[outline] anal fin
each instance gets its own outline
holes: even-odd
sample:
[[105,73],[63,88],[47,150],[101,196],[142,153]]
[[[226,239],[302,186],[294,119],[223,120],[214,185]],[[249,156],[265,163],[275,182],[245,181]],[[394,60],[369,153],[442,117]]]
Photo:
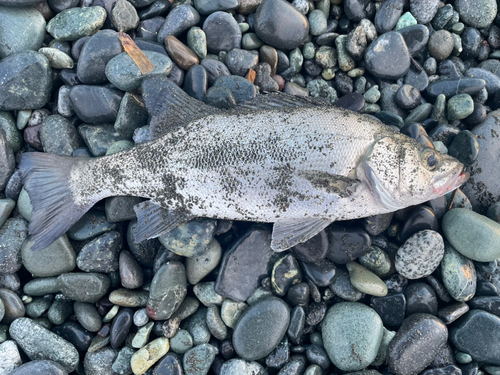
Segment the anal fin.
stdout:
[[185,222],[189,221],[192,217],[187,211],[179,209],[169,210],[162,207],[158,204],[150,200],[139,203],[133,207],[137,217],[137,232],[135,240],[138,243],[148,239],[155,238],[169,232]]
[[313,237],[333,222],[332,220],[326,219],[309,218],[305,219],[288,219],[275,222],[274,225],[272,235],[271,248],[276,252],[282,252],[300,243],[302,243]]

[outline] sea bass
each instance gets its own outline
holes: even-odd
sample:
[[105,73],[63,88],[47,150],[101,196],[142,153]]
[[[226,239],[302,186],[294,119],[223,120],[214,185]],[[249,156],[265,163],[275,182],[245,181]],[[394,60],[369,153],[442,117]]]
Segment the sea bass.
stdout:
[[63,234],[97,202],[109,196],[136,196],[150,199],[135,206],[138,222],[137,242],[159,236],[196,217],[273,223],[272,248],[276,251],[283,251],[314,236],[334,221],[355,219],[394,211],[430,200],[457,188],[468,179],[462,164],[452,157],[425,146],[381,123],[374,118],[329,105],[315,99],[290,97],[285,95],[260,95],[251,103],[232,110],[218,110],[190,97],[169,80],[163,77],[147,79],[142,85],[143,95],[152,116],[150,128],[153,140],[117,154],[96,158],[64,157],[42,153],[26,153],[21,156],[20,168],[24,171],[24,186],[30,197],[33,209],[29,228],[34,249],[43,249]]

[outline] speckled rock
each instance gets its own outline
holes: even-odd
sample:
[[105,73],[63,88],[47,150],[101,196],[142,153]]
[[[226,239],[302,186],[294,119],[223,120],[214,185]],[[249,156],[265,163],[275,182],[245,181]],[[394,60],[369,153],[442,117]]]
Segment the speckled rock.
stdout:
[[34,275],[40,277],[56,276],[66,272],[70,272],[75,268],[76,260],[76,255],[66,235],[64,235],[44,249],[33,251],[30,249],[34,242],[27,240],[29,241],[24,242],[21,252],[23,263],[26,269]]
[[214,231],[216,227],[216,221],[212,219],[203,219],[196,219],[184,224],[182,224],[173,230],[159,237],[159,239],[163,246],[169,250],[179,255],[186,257],[198,256],[203,254],[212,239]]
[[21,267],[22,263],[21,254],[21,249],[24,242],[28,235],[27,222],[21,218],[11,218],[6,220],[4,224],[0,228],[0,273],[9,274],[17,272]]
[[58,285],[62,293],[73,300],[83,302],[95,302],[97,301],[106,294],[110,286],[110,281],[107,275],[97,273],[66,273],[58,276]]
[[205,375],[207,374],[214,359],[216,354],[218,354],[218,349],[210,344],[202,344],[197,346],[196,346],[186,352],[183,357],[183,366],[185,375]]
[[473,27],[480,28],[485,28],[489,26],[493,21],[497,12],[497,2],[493,0],[482,0],[472,3],[466,0],[459,0],[455,2],[455,6],[457,11],[460,15],[460,19],[465,23]]
[[96,6],[94,7],[77,7],[65,10],[57,14],[47,25],[47,31],[56,39],[60,41],[75,41],[80,38],[92,35],[102,27],[106,19],[106,10],[102,7]]
[[443,283],[447,290],[454,299],[461,302],[469,301],[474,295],[476,290],[476,272],[473,262],[458,252],[450,245],[446,243],[444,256],[441,263],[441,272]]
[[117,351],[109,346],[104,347],[94,351],[89,351],[85,354],[83,365],[86,375],[116,375],[112,369],[112,365],[117,355]]
[[79,269],[86,272],[98,272],[107,273],[115,271],[118,269],[118,254],[121,248],[123,241],[122,235],[118,232],[112,231],[104,234],[88,242],[80,251],[76,260],[76,263]]
[[423,230],[410,237],[397,251],[395,263],[395,268],[400,274],[409,279],[418,279],[430,275],[439,265],[444,255],[444,243],[440,234],[431,230]]

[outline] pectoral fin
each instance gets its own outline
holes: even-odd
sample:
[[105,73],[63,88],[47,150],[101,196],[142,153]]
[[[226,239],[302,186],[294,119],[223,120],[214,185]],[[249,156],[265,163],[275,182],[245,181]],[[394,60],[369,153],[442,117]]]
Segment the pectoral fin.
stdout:
[[308,219],[289,219],[275,222],[273,227],[271,247],[275,252],[282,252],[300,243],[302,243],[313,237],[334,221],[325,219],[306,218]]
[[139,203],[133,207],[137,216],[137,232],[135,240],[138,243],[148,239],[155,238],[169,232],[185,222],[189,221],[192,217],[187,211],[178,209],[168,210],[162,207],[158,204],[150,200]]
[[349,197],[353,193],[361,183],[359,179],[347,177],[345,176],[332,174],[325,172],[310,170],[312,171],[302,171],[298,172],[299,176],[304,178],[310,182],[315,188],[323,190],[330,194],[337,194],[340,198]]

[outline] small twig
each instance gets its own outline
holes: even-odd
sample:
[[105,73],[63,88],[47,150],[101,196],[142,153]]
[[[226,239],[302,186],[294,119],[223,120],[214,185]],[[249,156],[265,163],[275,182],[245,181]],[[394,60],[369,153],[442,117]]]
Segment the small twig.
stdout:
[[410,55],[410,60],[414,68],[420,73],[424,70],[423,69],[419,63]]
[[127,53],[138,67],[143,75],[151,72],[155,67],[145,54],[127,34],[119,31],[118,35],[121,42],[124,48]]

